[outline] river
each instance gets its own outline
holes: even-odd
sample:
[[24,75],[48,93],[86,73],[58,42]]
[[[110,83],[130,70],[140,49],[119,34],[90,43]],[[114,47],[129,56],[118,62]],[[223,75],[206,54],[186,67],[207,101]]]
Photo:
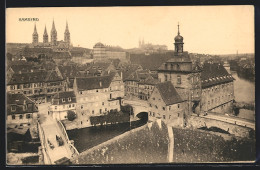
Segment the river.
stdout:
[[[238,102],[254,103],[255,101],[255,82],[250,81],[242,78],[243,77],[238,77],[237,73],[232,71],[231,73],[234,78],[236,79],[234,82],[234,88],[235,100]],[[255,120],[255,111],[243,109],[240,109],[240,111],[238,117],[239,117],[251,120]]]
[[89,127],[80,129],[76,129],[67,131],[70,140],[74,140],[74,145],[80,153],[95,146],[115,137],[128,131],[137,127],[139,127],[145,124],[146,124],[147,120],[137,120],[139,121],[135,121],[131,122],[131,126],[129,122],[111,125],[103,126]]

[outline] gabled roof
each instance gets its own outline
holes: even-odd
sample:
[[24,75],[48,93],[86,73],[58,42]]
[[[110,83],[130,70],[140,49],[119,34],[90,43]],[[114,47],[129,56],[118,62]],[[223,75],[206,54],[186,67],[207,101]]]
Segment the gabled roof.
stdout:
[[112,81],[114,76],[110,75],[106,76],[103,76],[91,77],[77,78],[75,79],[76,83],[76,85],[79,91],[89,90],[98,89],[108,88],[110,85]]
[[[34,102],[23,94],[13,94],[7,93],[7,115],[15,114],[19,113],[20,114],[27,113],[38,112],[38,110],[35,105]],[[11,111],[11,105],[16,105],[16,109],[15,111]],[[32,104],[25,109],[23,108],[24,104]]]
[[209,63],[207,63],[203,65],[203,69],[201,73],[202,88],[204,88],[218,84],[226,83],[235,80],[232,76],[232,75],[227,72],[227,71],[223,66],[223,65],[215,63],[211,64]]
[[161,83],[160,83],[156,85],[156,87],[158,90],[163,100],[166,105],[170,105],[183,102],[184,101],[180,96],[170,81],[165,82]]

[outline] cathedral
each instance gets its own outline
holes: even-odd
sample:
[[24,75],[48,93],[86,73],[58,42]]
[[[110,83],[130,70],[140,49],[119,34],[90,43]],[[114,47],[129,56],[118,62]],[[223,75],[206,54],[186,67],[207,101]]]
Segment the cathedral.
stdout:
[[49,40],[49,36],[47,32],[46,26],[45,25],[43,37],[43,42],[39,42],[39,37],[37,32],[36,23],[34,26],[34,31],[32,35],[32,46],[35,47],[51,48],[52,49],[55,51],[68,51],[70,50],[72,46],[70,40],[70,34],[68,26],[68,24],[66,21],[66,26],[64,34],[64,40],[58,41],[57,38],[57,30],[56,30],[54,21],[53,19],[52,27],[50,35],[50,42]]

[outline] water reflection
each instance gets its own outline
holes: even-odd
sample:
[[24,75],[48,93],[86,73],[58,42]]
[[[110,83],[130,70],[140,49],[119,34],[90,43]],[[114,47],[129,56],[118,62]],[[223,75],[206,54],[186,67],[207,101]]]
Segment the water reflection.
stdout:
[[238,76],[236,72],[232,72],[232,76],[236,79],[234,82],[234,88],[235,100],[238,102],[244,102],[248,103],[255,102],[255,83],[244,79]]
[[85,128],[81,129],[76,129],[67,131],[69,138],[69,139],[74,140],[74,144],[77,149],[80,153],[95,146],[115,137],[134,128],[139,127],[145,124],[147,120],[139,120],[137,121],[131,122],[131,127],[129,122],[125,123],[104,126],[90,127]]

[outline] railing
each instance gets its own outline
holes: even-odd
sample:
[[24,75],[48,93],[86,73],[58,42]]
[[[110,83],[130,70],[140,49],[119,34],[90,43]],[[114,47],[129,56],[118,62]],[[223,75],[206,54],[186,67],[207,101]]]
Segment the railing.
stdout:
[[51,160],[47,152],[47,146],[45,137],[44,132],[42,128],[39,123],[38,121],[37,125],[38,125],[39,136],[41,143],[43,155],[45,165],[46,164],[51,164]]
[[72,152],[72,157],[77,156],[75,155],[79,155],[79,153],[75,147],[76,146],[72,145],[70,141],[65,128],[61,122],[62,121],[58,121],[56,118],[57,123],[66,139],[67,144],[68,143],[70,151]]

